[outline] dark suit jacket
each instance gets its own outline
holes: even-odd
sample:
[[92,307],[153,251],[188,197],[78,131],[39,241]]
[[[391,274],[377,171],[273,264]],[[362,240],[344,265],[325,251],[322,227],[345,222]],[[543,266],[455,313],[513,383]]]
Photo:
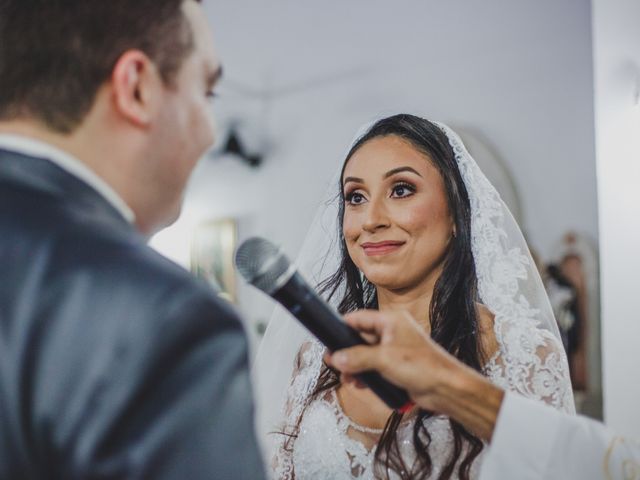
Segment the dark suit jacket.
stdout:
[[252,401],[247,364],[247,343],[235,310],[204,285],[145,245],[144,241],[113,207],[90,187],[49,161],[0,150],[0,479],[260,479],[264,472],[254,435]]

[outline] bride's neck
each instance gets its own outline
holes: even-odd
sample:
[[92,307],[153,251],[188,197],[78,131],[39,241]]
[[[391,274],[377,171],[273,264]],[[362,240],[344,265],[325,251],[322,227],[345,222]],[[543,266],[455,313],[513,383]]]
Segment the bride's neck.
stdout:
[[433,285],[425,285],[420,288],[416,288],[409,290],[395,291],[382,288],[377,288],[378,307],[380,311],[406,311],[423,326],[428,334],[430,331],[430,306],[433,293]]

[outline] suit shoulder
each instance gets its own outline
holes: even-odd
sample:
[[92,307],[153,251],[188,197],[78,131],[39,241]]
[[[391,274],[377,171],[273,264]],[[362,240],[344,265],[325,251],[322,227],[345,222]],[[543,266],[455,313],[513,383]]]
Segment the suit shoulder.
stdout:
[[112,284],[116,290],[137,292],[144,298],[155,298],[157,304],[176,303],[181,301],[202,302],[212,305],[220,313],[227,313],[235,316],[235,313],[229,304],[217,296],[212,288],[203,281],[147,245],[139,235],[134,235],[108,239],[103,237],[89,243],[95,246],[95,250],[87,253],[86,261],[93,274]]

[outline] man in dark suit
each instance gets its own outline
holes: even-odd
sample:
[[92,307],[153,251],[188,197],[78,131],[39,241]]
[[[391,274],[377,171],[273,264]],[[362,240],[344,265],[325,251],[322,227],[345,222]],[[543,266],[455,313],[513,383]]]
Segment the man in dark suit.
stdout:
[[177,218],[186,182],[197,160],[213,142],[214,130],[208,100],[221,71],[202,8],[195,0],[0,0],[0,479],[260,479],[264,473],[254,434],[246,340],[236,312],[205,286],[146,246],[145,237]]

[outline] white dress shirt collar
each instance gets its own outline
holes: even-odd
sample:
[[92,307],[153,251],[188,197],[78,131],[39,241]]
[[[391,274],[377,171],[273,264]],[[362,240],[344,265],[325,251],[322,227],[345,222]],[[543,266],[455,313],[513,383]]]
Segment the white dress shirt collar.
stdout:
[[49,144],[25,136],[12,134],[0,134],[0,148],[47,160],[55,164],[91,187],[113,206],[129,223],[134,223],[135,215],[133,211],[115,191],[101,178],[88,167],[76,158],[65,152]]

